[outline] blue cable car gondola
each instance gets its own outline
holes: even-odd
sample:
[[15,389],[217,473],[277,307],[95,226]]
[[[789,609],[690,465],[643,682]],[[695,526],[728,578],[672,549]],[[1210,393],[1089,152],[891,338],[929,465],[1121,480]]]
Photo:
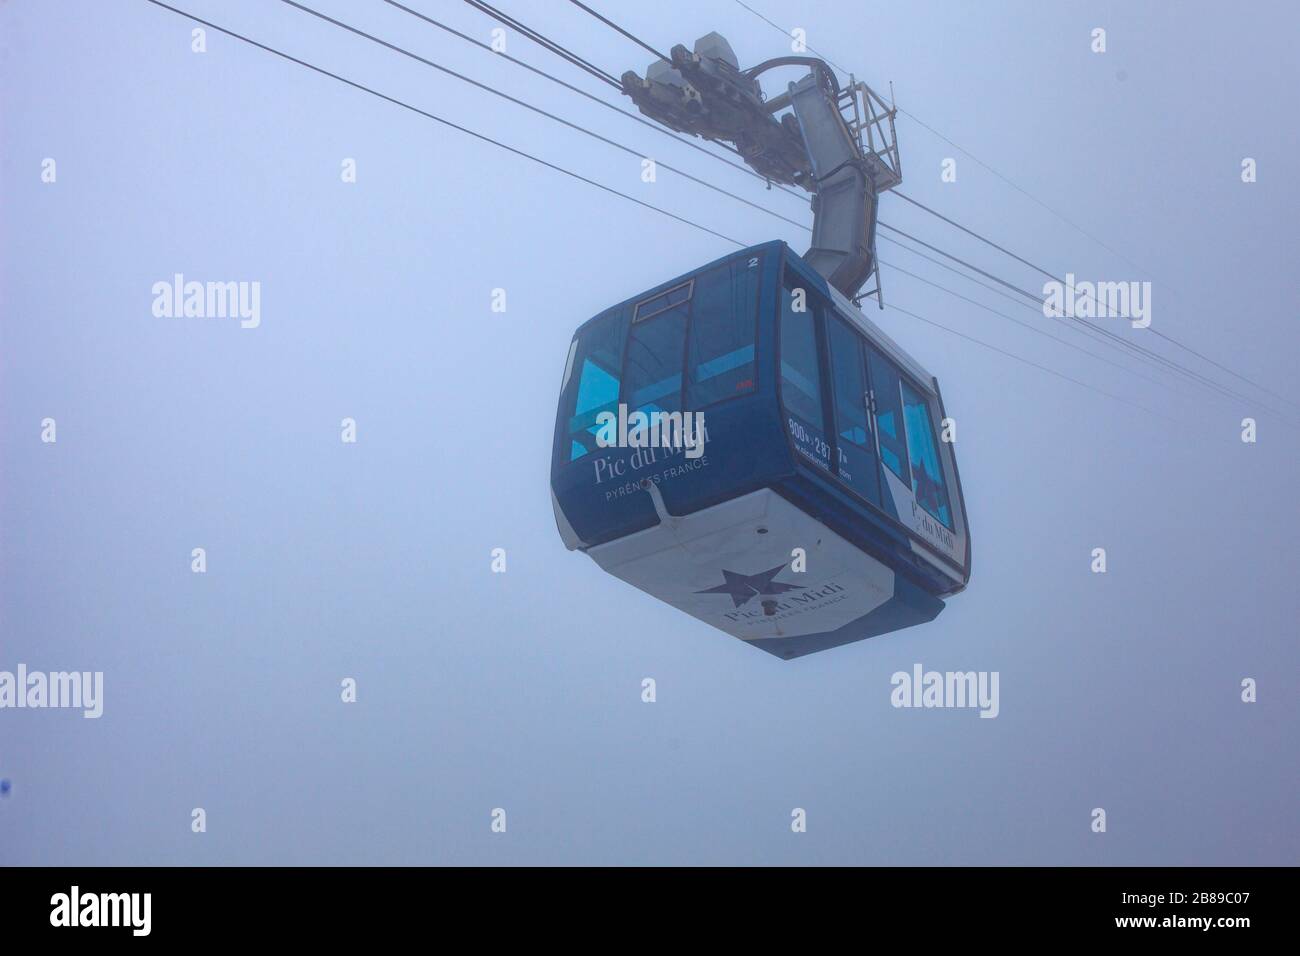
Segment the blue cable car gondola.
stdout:
[[[727,40],[714,32],[650,65],[644,78],[629,70],[621,85],[643,114],[673,129],[730,145],[764,180],[806,189],[813,198],[812,248],[802,257],[778,241],[745,249],[620,304],[583,324],[572,342],[561,387],[551,475],[555,516],[566,547],[585,550],[603,569],[703,621],[786,659],[932,620],[969,579],[970,545],[960,485],[937,382],[862,314],[851,299],[876,275],[875,234],[879,196],[902,182],[892,106],[858,80],[841,87],[833,69],[816,57],[786,55],[742,71]],[[760,75],[787,66],[808,67],[808,74],[771,99],[761,90]],[[657,440],[665,424],[695,442]]]
[[[550,476],[556,520],[567,548],[583,550],[608,572],[683,611],[779,657],[789,659],[932,620],[970,577],[970,542],[953,445],[943,440],[945,414],[937,382],[803,258],[779,241],[744,249],[617,305],[580,326],[572,342],[563,375]],[[620,446],[599,441],[602,424],[621,413],[639,413],[664,421],[686,410],[703,416],[703,446],[638,447],[644,432]]]

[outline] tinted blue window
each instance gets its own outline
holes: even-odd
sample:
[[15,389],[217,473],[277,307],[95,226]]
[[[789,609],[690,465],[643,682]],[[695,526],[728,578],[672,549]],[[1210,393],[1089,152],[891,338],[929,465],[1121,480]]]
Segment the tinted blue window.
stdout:
[[902,385],[904,419],[911,464],[913,493],[918,504],[949,528],[953,528],[949,499],[929,408],[925,398],[904,381]]
[[848,324],[833,316],[827,326],[834,400],[834,420],[837,439],[837,475],[858,493],[874,503],[879,503],[879,476],[874,442],[868,415],[868,389],[864,366],[864,348],[862,339]]
[[726,264],[696,278],[692,300],[689,338],[687,408],[693,410],[754,389],[757,306],[760,269],[760,257],[745,257]]
[[681,411],[682,377],[687,319],[687,305],[672,306],[647,320],[637,322],[632,325],[624,369],[623,398],[630,412],[640,410],[650,413],[657,411]]
[[[825,437],[814,307],[811,293],[800,286],[798,278],[793,278],[794,287],[782,287],[779,338],[781,394],[790,435],[797,453],[819,467],[830,469],[829,445]],[[804,307],[801,312],[794,307],[800,304]]]
[[576,460],[595,448],[596,418],[601,411],[617,412],[625,321],[618,313],[613,313],[593,323],[583,334],[575,353],[577,385],[572,387],[574,396],[568,427],[570,438],[569,461]]
[[639,303],[636,307],[633,321],[637,322],[650,318],[672,307],[683,304],[691,296],[691,282],[687,281],[657,296]]
[[872,393],[876,410],[876,421],[882,462],[905,483],[909,483],[906,440],[904,433],[900,393],[900,376],[893,364],[870,346],[868,350]]

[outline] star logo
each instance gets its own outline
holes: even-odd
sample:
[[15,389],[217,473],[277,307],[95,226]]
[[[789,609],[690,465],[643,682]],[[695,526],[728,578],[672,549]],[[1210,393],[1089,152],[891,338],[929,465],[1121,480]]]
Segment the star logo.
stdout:
[[735,607],[741,607],[757,595],[775,595],[790,591],[803,589],[803,586],[787,584],[773,581],[774,577],[786,568],[784,564],[769,570],[753,575],[744,575],[723,569],[724,583],[716,587],[696,592],[698,594],[727,594],[731,596]]

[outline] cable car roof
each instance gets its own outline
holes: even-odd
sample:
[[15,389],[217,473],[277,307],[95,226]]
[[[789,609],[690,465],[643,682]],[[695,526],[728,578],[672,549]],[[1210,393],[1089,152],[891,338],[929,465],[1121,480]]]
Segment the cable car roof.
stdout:
[[795,259],[806,271],[807,277],[817,291],[831,299],[839,312],[853,323],[884,352],[913,378],[928,394],[937,394],[934,384],[934,377],[875,323],[869,319],[859,307],[817,273],[783,240],[773,240],[764,243],[753,245],[713,260],[695,269],[637,293],[605,309],[580,325],[574,335],[575,340],[583,335],[591,325],[615,311],[654,296],[657,292],[675,287],[693,276],[706,272],[722,263],[759,252],[783,251],[788,259]]

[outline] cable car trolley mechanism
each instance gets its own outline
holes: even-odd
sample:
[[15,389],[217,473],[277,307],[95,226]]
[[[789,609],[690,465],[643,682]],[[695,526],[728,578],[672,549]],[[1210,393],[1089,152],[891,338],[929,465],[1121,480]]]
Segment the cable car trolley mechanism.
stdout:
[[[783,56],[742,71],[726,39],[710,32],[689,51],[679,44],[641,76],[625,72],[621,86],[645,116],[673,129],[731,145],[765,179],[808,190],[814,215],[812,246],[801,257],[779,240],[746,248],[626,300],[583,323],[572,341],[563,374],[551,469],[552,503],[565,546],[586,551],[604,570],[707,623],[786,660],[932,620],[970,578],[970,542],[957,468],[938,382],[859,310],[857,301],[880,292],[875,236],[878,196],[902,182],[892,108],[860,81],[841,88],[826,62],[813,57]],[[758,76],[782,66],[807,66],[810,72],[771,100],[765,99]],[[656,435],[693,420],[683,443],[659,443]]]

